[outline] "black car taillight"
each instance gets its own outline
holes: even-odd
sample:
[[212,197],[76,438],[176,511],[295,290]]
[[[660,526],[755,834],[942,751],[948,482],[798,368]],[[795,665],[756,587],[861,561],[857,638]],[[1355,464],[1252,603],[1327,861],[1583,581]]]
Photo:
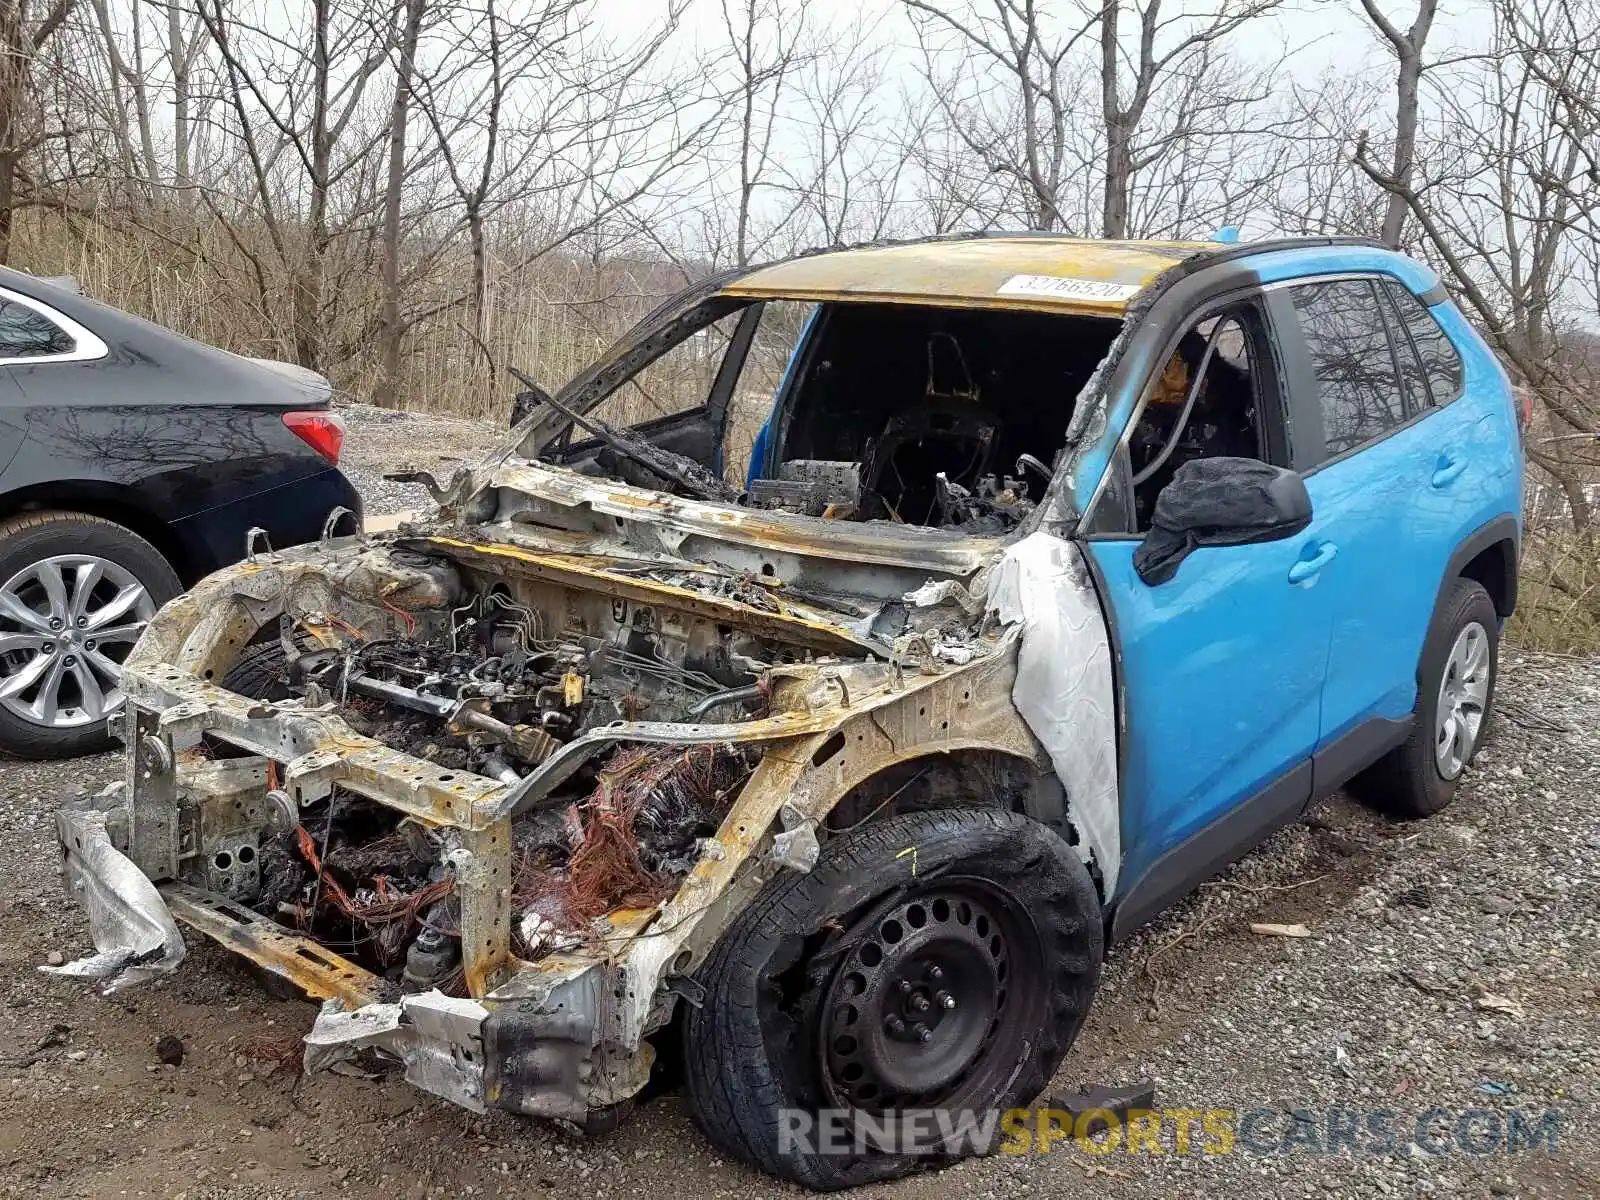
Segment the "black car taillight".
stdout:
[[284,413],[282,419],[287,428],[312,448],[331,465],[337,465],[341,453],[344,431],[341,419],[329,411],[295,411]]

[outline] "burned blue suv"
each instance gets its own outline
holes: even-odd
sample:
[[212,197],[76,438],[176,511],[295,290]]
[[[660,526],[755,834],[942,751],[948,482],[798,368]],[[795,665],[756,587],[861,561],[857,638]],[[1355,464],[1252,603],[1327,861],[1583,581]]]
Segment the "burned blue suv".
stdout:
[[97,954],[59,969],[119,986],[178,966],[186,924],[328,1002],[306,1039],[308,1068],[378,1053],[419,1086],[462,1104],[608,1127],[626,1113],[671,1045],[699,1128],[728,1154],[816,1189],[877,1180],[979,1149],[997,1114],[1037,1096],[1084,1025],[1106,945],[1344,786],[1406,819],[1448,804],[1482,739],[1492,705],[1498,636],[1516,601],[1522,454],[1508,379],[1424,265],[1363,242],[1129,243],[1004,234],[822,252],[710,278],[661,307],[600,361],[553,394],[527,381],[512,431],[478,466],[431,485],[441,513],[395,532],[267,554],[213,575],[159,611],[125,665],[127,782],[59,814],[69,884],[90,910]]

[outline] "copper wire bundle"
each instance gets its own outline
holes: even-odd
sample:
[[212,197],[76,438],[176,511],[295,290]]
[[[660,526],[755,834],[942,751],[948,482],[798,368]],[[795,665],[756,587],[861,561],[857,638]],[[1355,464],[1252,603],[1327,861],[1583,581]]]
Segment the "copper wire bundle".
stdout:
[[650,907],[667,899],[678,889],[679,874],[651,868],[641,855],[640,833],[660,825],[665,815],[676,813],[706,814],[720,810],[731,785],[730,757],[715,746],[702,745],[687,748],[639,746],[619,750],[602,771],[591,794],[569,812],[569,825],[582,830],[565,872],[547,871],[526,880],[522,887],[532,906],[563,928],[576,928],[616,908]]
[[[373,900],[360,900],[352,897],[333,875],[327,872],[312,836],[303,826],[296,826],[294,836],[297,849],[316,874],[318,882],[318,906],[323,900],[354,923],[369,928],[379,949],[380,957],[386,964],[397,956],[421,921],[423,912],[455,891],[453,878],[444,878],[428,883],[414,892],[404,892],[394,888],[385,876],[375,876]],[[296,904],[296,924],[303,929],[309,928],[316,912]]]

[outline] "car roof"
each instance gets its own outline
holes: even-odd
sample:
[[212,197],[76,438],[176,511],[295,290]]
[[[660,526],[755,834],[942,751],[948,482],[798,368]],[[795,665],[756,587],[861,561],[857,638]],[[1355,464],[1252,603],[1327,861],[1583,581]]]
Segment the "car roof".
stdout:
[[1164,271],[1185,259],[1235,248],[1216,242],[1130,241],[1094,240],[1047,234],[1006,234],[927,240],[814,253],[752,269],[721,286],[724,295],[757,299],[910,303],[1083,314],[1120,317],[1133,296]]

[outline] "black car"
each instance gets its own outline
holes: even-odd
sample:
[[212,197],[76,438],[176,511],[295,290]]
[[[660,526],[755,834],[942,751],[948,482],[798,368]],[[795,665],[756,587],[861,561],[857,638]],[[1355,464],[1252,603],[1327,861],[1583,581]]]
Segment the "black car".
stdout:
[[121,706],[120,666],[155,610],[204,575],[245,556],[247,535],[278,547],[360,528],[360,497],[337,467],[344,431],[329,407],[331,387],[323,376],[291,365],[244,358],[203,344],[30,275],[0,268],[0,750],[24,757],[56,757],[85,752],[105,745],[107,717]]

